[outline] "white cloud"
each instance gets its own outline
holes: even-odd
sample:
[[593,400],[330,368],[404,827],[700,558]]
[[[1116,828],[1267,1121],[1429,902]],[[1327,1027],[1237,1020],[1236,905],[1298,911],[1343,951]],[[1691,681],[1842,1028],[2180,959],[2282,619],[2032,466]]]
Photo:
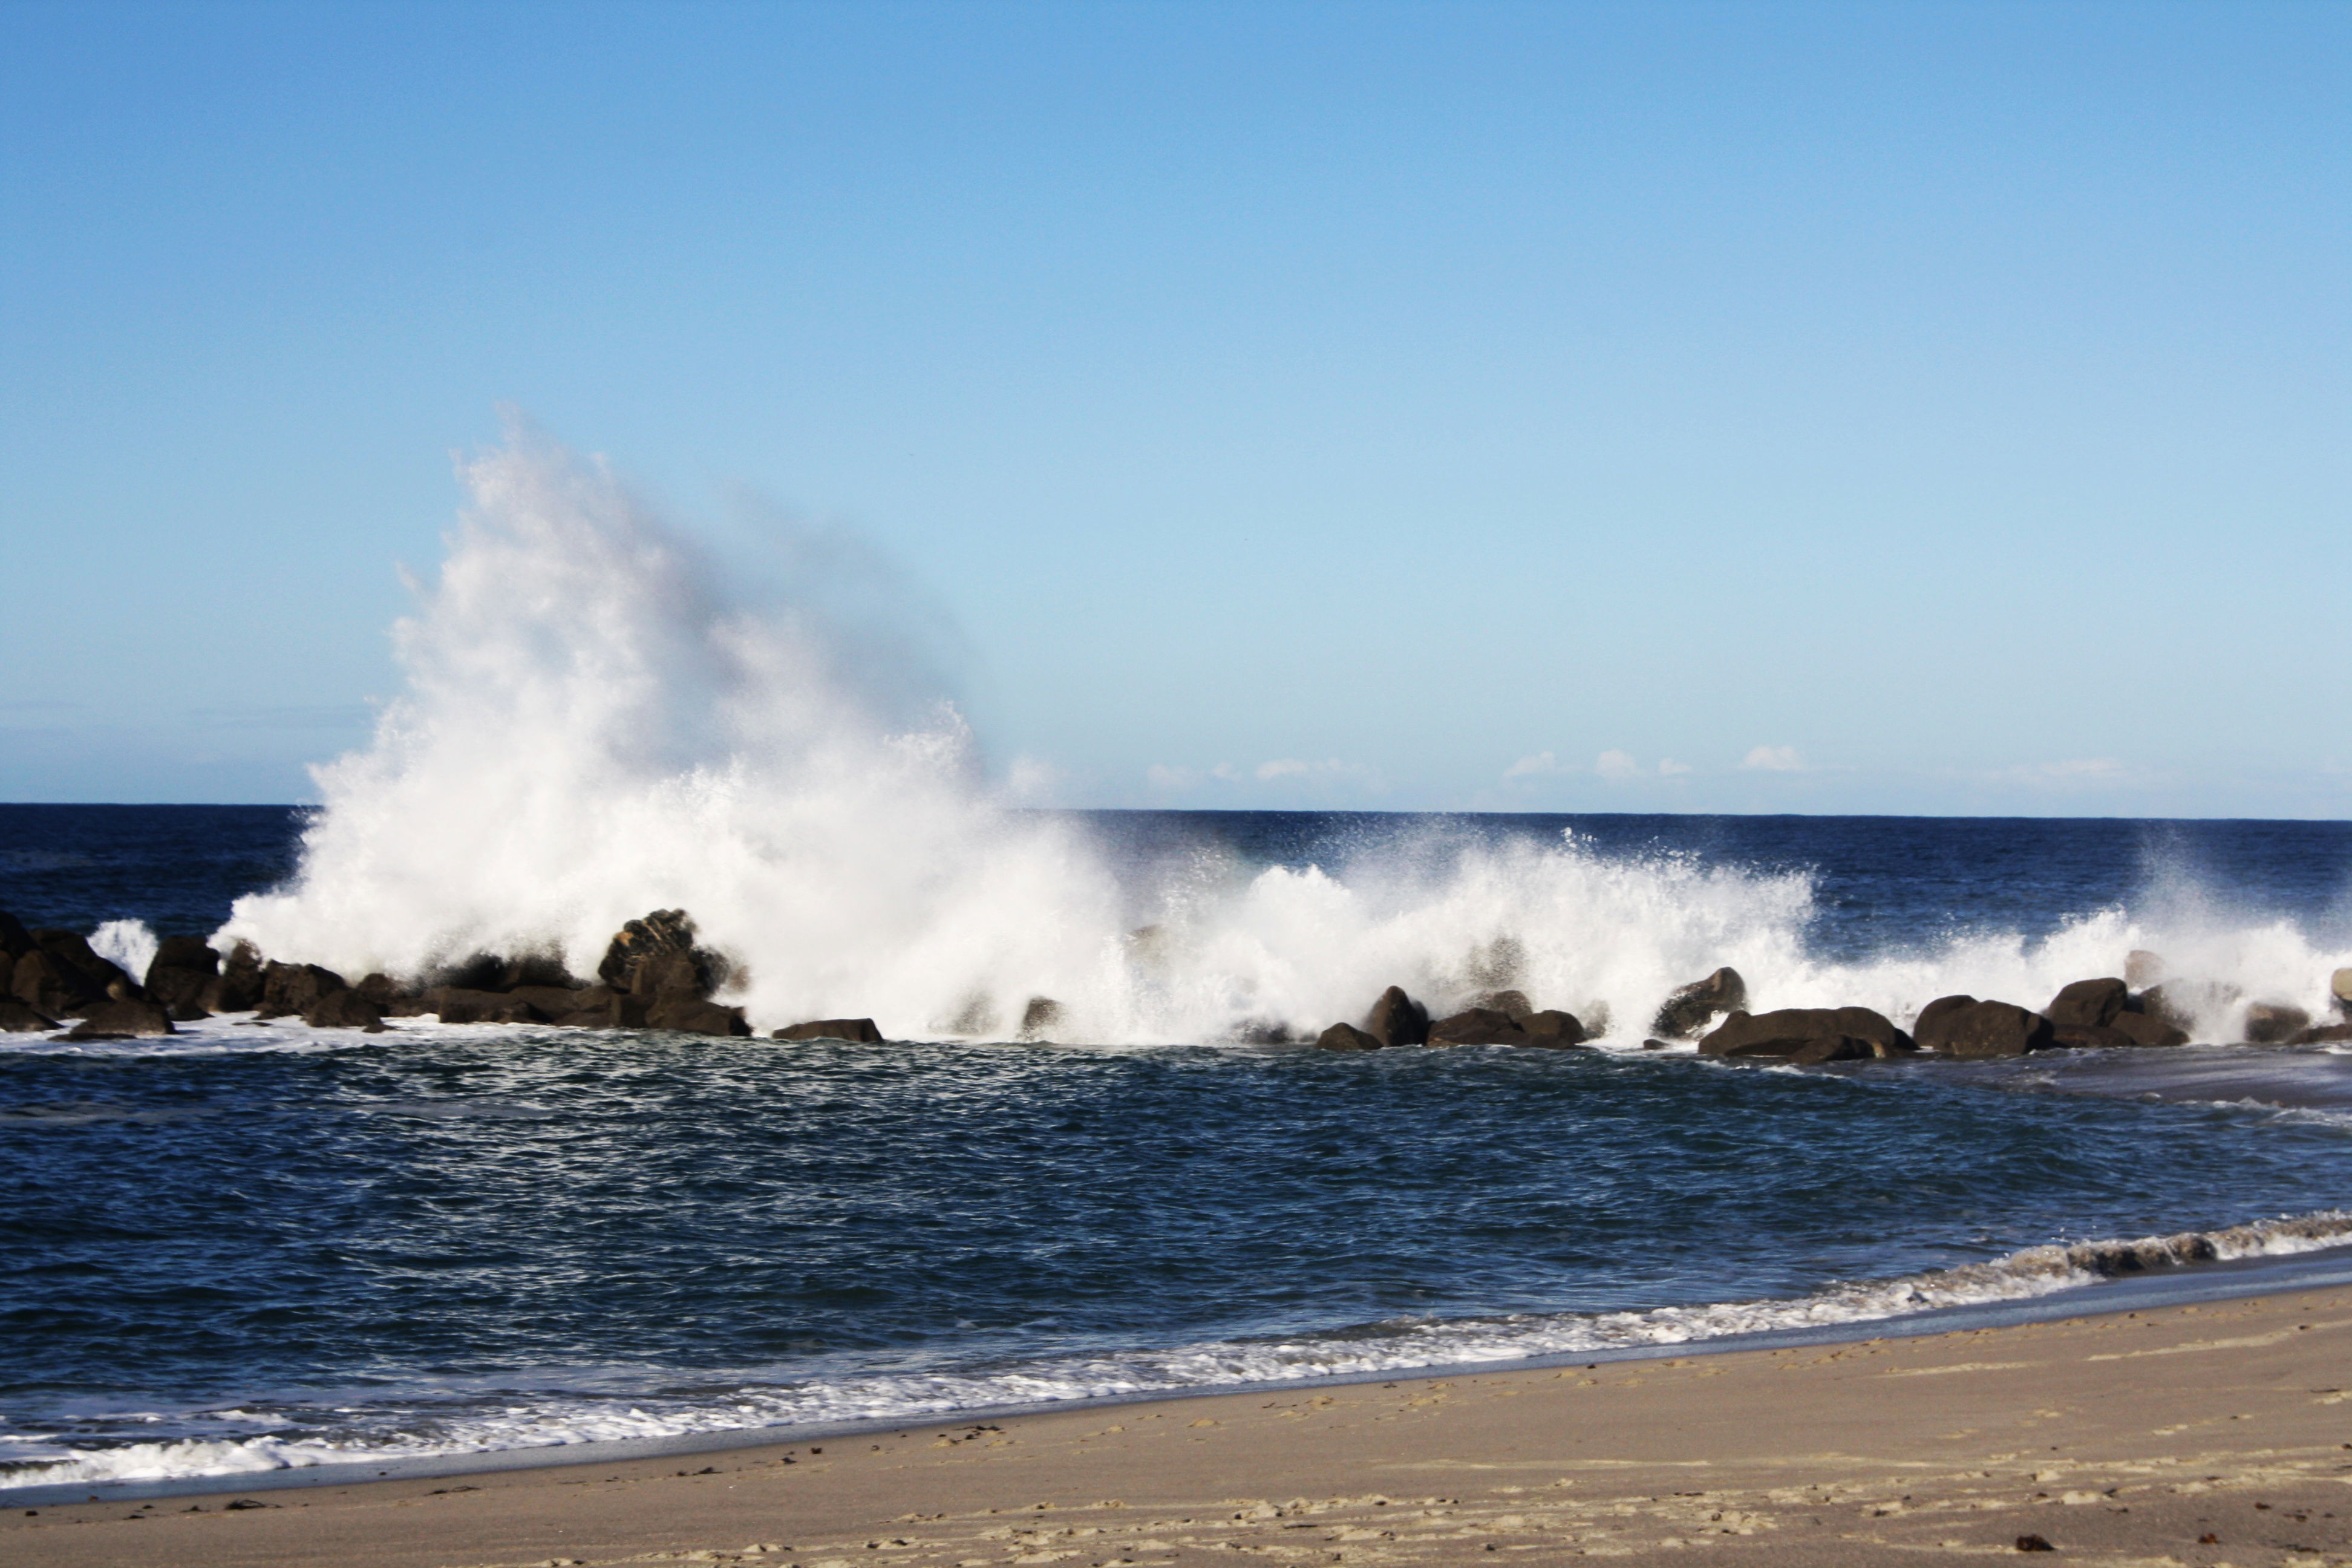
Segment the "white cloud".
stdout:
[[1304,774],[1312,771],[1312,764],[1297,759],[1278,759],[1262,763],[1255,770],[1256,777],[1263,781],[1291,775]]
[[1229,763],[1221,763],[1209,769],[1210,776],[1224,782],[1239,782],[1244,776],[1240,771]]
[[1802,771],[1805,765],[1797,749],[1792,746],[1759,745],[1749,752],[1739,765],[1744,769],[1765,771]]
[[1154,763],[1146,768],[1147,779],[1152,788],[1163,791],[1181,791],[1192,789],[1199,783],[1199,774],[1190,768]]
[[1694,770],[1690,765],[1670,759],[1662,759],[1658,766],[1660,775],[1668,776],[1691,773]]
[[1621,780],[1635,777],[1641,771],[1640,766],[1630,754],[1621,750],[1611,749],[1602,752],[1594,763],[1594,771],[1605,779]]
[[1553,752],[1548,751],[1520,758],[1504,771],[1502,777],[1506,780],[1571,771],[1560,765]]

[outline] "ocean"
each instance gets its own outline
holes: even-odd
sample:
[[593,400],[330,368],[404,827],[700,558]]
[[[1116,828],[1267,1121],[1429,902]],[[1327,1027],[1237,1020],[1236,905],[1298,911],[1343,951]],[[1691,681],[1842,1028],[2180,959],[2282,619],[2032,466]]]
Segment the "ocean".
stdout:
[[[593,855],[538,825],[517,836],[545,862],[527,895],[492,896],[521,869],[463,844],[451,860],[380,804],[430,768],[330,777],[330,807],[0,806],[0,908],[138,965],[162,932],[245,934],[284,957],[396,969],[538,931],[580,971],[619,918],[677,902],[741,959],[736,989],[762,1029],[809,1016],[874,1016],[884,1046],[399,1020],[383,1035],[217,1016],[163,1039],[87,1042],[0,1035],[0,1487],[99,1485],[898,1419],[1068,1399],[1712,1342],[1780,1328],[1897,1324],[1984,1301],[2096,1305],[2120,1278],[2315,1258],[2352,1242],[2352,1058],[2346,1047],[2235,1045],[2247,1002],[2286,1002],[2330,1021],[2329,972],[2352,961],[2352,823],[965,810],[864,840],[845,879],[738,787],[595,823],[615,843],[682,815],[726,857]],[[1958,991],[2041,1006],[2063,982],[2115,973],[2146,949],[2208,999],[2189,1047],[1774,1068],[1643,1048],[1651,1016],[1672,985],[1734,963],[1759,1007],[1860,1003],[1904,1023],[1932,997]],[[1395,983],[1444,1010],[1504,983],[1601,1026],[1600,1048],[1316,1051],[1297,1045]],[[1032,994],[1060,1005],[1049,1041],[1011,1038]]]

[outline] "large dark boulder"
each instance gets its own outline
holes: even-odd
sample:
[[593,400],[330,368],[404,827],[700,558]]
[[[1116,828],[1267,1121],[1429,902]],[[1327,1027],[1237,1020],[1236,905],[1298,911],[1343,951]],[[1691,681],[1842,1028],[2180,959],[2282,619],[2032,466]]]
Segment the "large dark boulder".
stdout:
[[690,994],[671,994],[656,998],[646,1008],[646,1027],[693,1034],[747,1037],[751,1032],[740,1007],[724,1006]]
[[222,961],[221,972],[215,982],[208,984],[202,997],[202,1004],[213,1012],[242,1012],[258,1009],[267,990],[266,965],[261,956],[247,942],[236,942]]
[[1915,1040],[1921,1051],[1935,1052],[1943,1034],[1942,1019],[1958,1009],[1974,1006],[1979,999],[1968,994],[1953,994],[1937,998],[1921,1008],[1910,1028]]
[[1651,1033],[1669,1039],[1687,1039],[1699,1036],[1715,1017],[1745,1009],[1748,999],[1747,986],[1738,972],[1727,966],[1719,968],[1704,979],[1682,986],[1671,993],[1657,1013]]
[[1582,1045],[1590,1037],[1583,1024],[1573,1015],[1556,1009],[1547,1009],[1530,1013],[1515,1020],[1525,1034],[1528,1045],[1551,1048],[1567,1048]]
[[2303,1031],[2285,1043],[2291,1045],[2305,1045],[2352,1041],[2352,1022],[2325,1026],[2316,1026]]
[[220,954],[201,937],[176,934],[163,936],[150,965],[151,972],[156,969],[179,969],[194,971],[208,976],[219,973]]
[[176,1022],[194,1021],[210,1016],[203,999],[219,973],[219,954],[200,938],[174,934],[163,939],[143,979],[144,989],[150,996],[165,1006]]
[[806,1040],[827,1039],[863,1043],[883,1043],[886,1038],[871,1018],[809,1020],[774,1030],[770,1037],[782,1040]]
[[418,1013],[436,1015],[444,1025],[459,1025],[488,1023],[515,1024],[545,1023],[550,1016],[528,1001],[503,993],[449,986],[428,987],[416,1000]]
[[2172,981],[2152,985],[2131,997],[2130,1011],[2160,1020],[2185,1030],[2194,1026],[2196,1011],[2199,1005],[2210,999],[2209,987],[2184,987]]
[[1362,1026],[1364,1031],[1387,1047],[1424,1045],[1428,1039],[1430,1021],[1426,1008],[1400,987],[1391,986],[1376,1000]]
[[1529,1042],[1527,1033],[1507,1015],[1492,1009],[1472,1008],[1430,1024],[1426,1044],[1432,1047],[1453,1047],[1495,1045],[1522,1046]]
[[649,998],[674,992],[707,998],[725,981],[730,966],[721,956],[697,944],[695,924],[683,910],[656,910],[638,920],[628,921],[612,940],[598,968],[598,979],[616,991]]
[[1501,1013],[1516,1023],[1537,1011],[1524,992],[1515,989],[1503,989],[1492,992],[1479,998],[1475,1005],[1476,1008]]
[[526,1003],[550,1019],[558,1018],[583,1006],[588,989],[524,983],[506,988],[503,994],[516,1000]]
[[1816,1060],[1850,1059],[1850,1048],[1834,1044],[1841,1040],[1858,1041],[1872,1057],[1908,1056],[1916,1049],[1911,1037],[1872,1009],[1853,1006],[1838,1008],[1782,1009],[1756,1016],[1735,1010],[1724,1023],[1699,1041],[1702,1055],[1732,1058],[1767,1058]]
[[2132,1037],[2122,1030],[2112,1026],[2062,1025],[2053,1026],[2053,1044],[2059,1048],[2129,1048],[2138,1044]]
[[0,995],[0,1033],[24,1033],[45,1032],[57,1029],[59,1026],[57,1021],[47,1016],[12,995]]
[[359,1028],[370,1032],[383,1032],[383,1010],[378,1004],[353,987],[331,992],[303,1015],[303,1023],[316,1028],[344,1027]]
[[262,971],[263,991],[257,1011],[258,1017],[302,1016],[331,993],[349,988],[341,974],[317,965],[270,962]]
[[87,1007],[105,998],[105,990],[46,950],[37,947],[18,958],[13,967],[10,992],[18,1000],[40,1014],[55,1017],[82,1016]]
[[1926,1008],[1915,1025],[1919,1048],[1942,1056],[1964,1058],[1981,1058],[2012,1057],[2056,1047],[2054,1026],[2046,1016],[2006,1003],[1962,998],[1938,999],[1954,1005],[1937,1007],[1932,1017]]
[[1318,1049],[1345,1051],[1358,1051],[1385,1048],[1382,1042],[1368,1031],[1345,1023],[1335,1023],[1317,1037],[1315,1045]]
[[2125,980],[2116,976],[2077,981],[2063,987],[2042,1013],[2053,1026],[2108,1026],[2125,1010],[2131,993]]
[[2189,1043],[2191,1037],[2188,1030],[2165,1018],[2143,1013],[2127,1011],[2118,1014],[2108,1028],[2124,1036],[2134,1047],[2171,1047]]
[[2331,974],[2330,986],[2331,997],[2338,1012],[2352,1016],[2352,967],[2336,969]]
[[131,997],[104,1000],[90,1005],[82,1021],[63,1037],[74,1040],[114,1039],[168,1036],[177,1032],[163,1006],[150,1000]]
[[2248,1006],[2242,1032],[2243,1040],[2252,1044],[2282,1044],[2312,1026],[2311,1016],[2303,1009],[2289,1005],[2257,1003]]
[[1061,1024],[1066,1016],[1063,1005],[1053,998],[1040,995],[1031,997],[1026,1004],[1016,1034],[1016,1039],[1031,1042],[1044,1041],[1047,1032]]
[[94,998],[115,994],[119,987],[126,994],[137,994],[137,983],[117,965],[96,953],[80,933],[59,930],[35,930],[30,933],[37,949],[47,952],[68,970],[79,975],[89,994]]
[[11,913],[0,910],[0,952],[11,964],[36,946],[29,931]]

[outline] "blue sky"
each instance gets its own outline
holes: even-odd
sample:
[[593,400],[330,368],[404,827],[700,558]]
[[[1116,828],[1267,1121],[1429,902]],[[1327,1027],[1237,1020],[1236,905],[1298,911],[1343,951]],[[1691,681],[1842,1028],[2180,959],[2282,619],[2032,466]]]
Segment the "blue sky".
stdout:
[[363,741],[372,700],[397,689],[384,629],[407,605],[394,563],[430,569],[459,500],[450,454],[497,438],[501,402],[618,464],[719,552],[757,571],[778,512],[859,530],[961,626],[963,698],[998,766],[1068,805],[2352,816],[2352,7],[2315,5],[67,5],[0,6],[0,799],[284,800],[309,794],[303,765]]

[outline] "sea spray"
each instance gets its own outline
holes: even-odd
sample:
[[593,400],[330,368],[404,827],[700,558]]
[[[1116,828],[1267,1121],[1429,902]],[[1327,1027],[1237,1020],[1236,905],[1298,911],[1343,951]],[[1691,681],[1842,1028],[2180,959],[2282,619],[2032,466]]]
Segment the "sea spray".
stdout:
[[478,952],[550,952],[586,975],[621,921],[656,908],[685,908],[735,966],[730,994],[761,1027],[813,1017],[872,1016],[893,1037],[1013,1037],[1030,1016],[1033,1034],[1104,1044],[1307,1037],[1400,984],[1444,1012],[1509,987],[1636,1041],[1671,988],[1728,963],[1747,976],[1753,1007],[1864,1005],[1906,1022],[1927,1000],[1958,991],[2039,1006],[2066,981],[2118,971],[2132,947],[2158,947],[2202,980],[2200,1037],[2230,1037],[2247,1000],[2288,1001],[2324,1013],[2326,973],[2352,955],[2327,951],[2288,921],[2231,923],[2176,897],[2160,921],[2119,909],[2084,910],[2042,940],[1972,926],[1961,909],[1942,941],[1834,963],[1810,952],[1813,879],[1664,854],[1606,855],[1573,837],[1532,838],[1426,825],[1332,847],[1313,864],[1251,865],[1207,852],[1144,878],[1117,876],[1087,826],[1070,817],[1003,809],[990,794],[970,729],[885,624],[824,615],[825,553],[803,551],[781,593],[751,596],[649,511],[608,468],[526,430],[464,468],[471,497],[440,573],[394,634],[408,688],[383,710],[372,746],[316,770],[321,798],[289,884],[239,900],[218,938],[344,972],[417,977]]

